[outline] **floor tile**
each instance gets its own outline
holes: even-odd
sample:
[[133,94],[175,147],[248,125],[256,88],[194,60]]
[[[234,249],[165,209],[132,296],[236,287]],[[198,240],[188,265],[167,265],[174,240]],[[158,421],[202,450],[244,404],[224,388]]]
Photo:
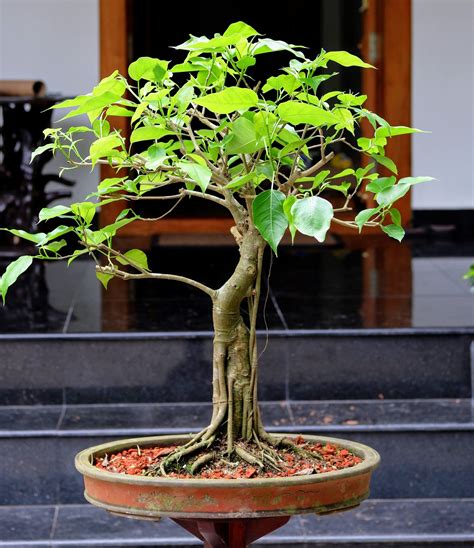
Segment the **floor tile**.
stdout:
[[55,512],[55,506],[33,506],[13,507],[4,506],[0,508],[0,545],[2,545],[2,541],[17,542],[45,540],[49,539],[52,531]]

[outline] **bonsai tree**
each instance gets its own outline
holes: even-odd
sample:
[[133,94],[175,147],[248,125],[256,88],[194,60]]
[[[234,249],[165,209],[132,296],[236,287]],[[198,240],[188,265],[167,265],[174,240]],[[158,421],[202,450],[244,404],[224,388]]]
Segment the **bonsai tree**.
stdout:
[[[117,176],[103,180],[85,201],[43,209],[38,217],[42,232],[8,231],[35,244],[36,254],[22,256],[10,264],[0,280],[2,299],[16,279],[35,261],[67,260],[69,264],[84,254],[95,260],[97,277],[106,288],[111,278],[169,280],[185,283],[208,295],[212,308],[214,331],[212,367],[213,405],[211,423],[185,445],[178,448],[147,473],[167,475],[177,464],[189,464],[192,473],[224,452],[248,462],[275,466],[275,448],[282,443],[294,451],[300,450],[292,441],[271,436],[264,431],[257,401],[258,358],[256,332],[264,250],[268,245],[274,253],[287,230],[293,239],[298,231],[323,243],[331,225],[341,225],[360,232],[363,227],[376,227],[398,241],[405,235],[395,202],[407,193],[412,185],[428,181],[430,177],[408,177],[397,180],[397,167],[384,153],[389,138],[418,131],[410,127],[394,126],[363,106],[367,96],[344,91],[319,92],[320,85],[334,75],[334,66],[374,68],[357,57],[344,51],[322,52],[310,59],[302,48],[265,37],[241,21],[211,38],[193,36],[175,49],[185,52],[183,62],[173,65],[166,61],[142,56],[129,66],[128,78],[116,72],[101,81],[89,94],[70,99],[52,108],[71,108],[62,120],[86,114],[91,124],[62,129],[58,127],[44,131],[49,142],[35,151],[32,158],[47,151],[64,155],[67,169],[105,165],[115,168]],[[232,276],[220,287],[212,288],[199,281],[177,274],[150,271],[144,250],[119,251],[113,242],[122,227],[136,221],[154,221],[137,214],[129,204],[142,200],[171,203],[169,211],[186,199],[211,201],[228,211],[235,224],[231,231],[241,254]],[[329,168],[335,144],[351,147],[368,159],[363,167],[335,172]],[[261,57],[284,51],[292,58],[281,71],[263,82],[253,80],[254,67]],[[118,201],[125,205],[113,224],[97,228],[94,221],[99,207]],[[353,197],[362,190],[373,195],[375,206],[357,213],[352,210]],[[81,154],[77,145],[84,133],[94,137],[87,155]],[[116,116],[130,119],[129,137],[114,127]],[[364,119],[372,128],[372,137],[357,137],[357,130]],[[247,301],[250,321],[246,324],[240,310]],[[383,177],[376,171],[381,165],[393,174]],[[56,219],[55,228],[47,230],[49,220]]]

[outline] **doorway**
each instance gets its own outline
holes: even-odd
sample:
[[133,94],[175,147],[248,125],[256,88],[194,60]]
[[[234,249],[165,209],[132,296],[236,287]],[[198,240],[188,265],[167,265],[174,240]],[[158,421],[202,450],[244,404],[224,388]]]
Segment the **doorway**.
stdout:
[[[222,3],[208,1],[195,3],[187,16],[172,7],[165,7],[155,0],[100,0],[101,36],[101,72],[104,77],[117,68],[126,75],[128,63],[141,55],[173,60],[182,59],[182,52],[171,49],[169,45],[184,42],[190,33],[209,36],[216,31],[223,32],[232,21],[244,20],[263,34],[292,43],[308,45],[313,56],[323,48],[327,50],[346,50],[362,57],[378,67],[378,71],[365,71],[355,68],[341,70],[336,79],[331,79],[331,89],[348,89],[370,95],[368,108],[379,113],[395,125],[409,125],[411,100],[410,92],[411,48],[411,0],[319,0],[294,2],[286,1],[278,11],[267,4],[242,0],[238,2],[226,2],[224,11]],[[149,237],[156,234],[171,233],[228,233],[233,221],[222,216],[218,208],[197,209],[191,202],[174,212],[174,216],[152,223],[133,223],[124,228],[120,235]],[[400,176],[410,175],[410,136],[403,136],[390,146],[387,154],[398,164]],[[289,59],[276,55],[268,57],[258,76],[262,80],[278,71]],[[111,204],[102,212],[101,223],[111,223],[122,206],[118,204]],[[410,198],[408,194],[399,208],[405,224],[409,223],[411,216]],[[345,151],[340,159],[356,166],[360,160],[359,155]],[[370,206],[362,197],[361,208]]]

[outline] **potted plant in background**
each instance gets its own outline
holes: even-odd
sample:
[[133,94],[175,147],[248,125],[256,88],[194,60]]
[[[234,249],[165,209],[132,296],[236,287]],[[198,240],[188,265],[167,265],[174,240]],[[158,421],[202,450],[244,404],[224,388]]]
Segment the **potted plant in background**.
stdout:
[[[43,209],[39,216],[41,228],[55,218],[55,228],[36,233],[7,229],[37,246],[36,255],[24,255],[9,265],[0,282],[3,300],[10,286],[36,260],[72,262],[84,254],[95,260],[97,277],[106,288],[111,278],[169,280],[185,283],[208,295],[215,329],[212,363],[213,409],[209,425],[196,435],[127,440],[85,450],[77,456],[76,465],[85,478],[87,498],[95,504],[127,515],[154,517],[168,515],[213,545],[206,532],[225,541],[230,532],[217,532],[223,521],[243,528],[241,546],[285,522],[293,513],[330,511],[355,506],[368,495],[370,475],[379,460],[375,451],[356,443],[309,436],[292,438],[264,431],[257,398],[258,362],[256,323],[261,290],[262,260],[267,245],[276,255],[279,243],[288,230],[293,239],[297,231],[322,243],[334,223],[359,231],[365,226],[376,227],[398,241],[405,235],[395,202],[407,193],[412,185],[427,181],[430,177],[410,177],[397,180],[395,164],[384,153],[389,138],[419,130],[393,125],[363,107],[366,96],[337,90],[321,94],[319,86],[333,75],[327,66],[373,68],[357,57],[344,51],[325,52],[308,59],[302,48],[264,37],[242,21],[211,38],[193,37],[176,48],[186,53],[183,62],[172,66],[166,61],[144,57],[129,65],[129,80],[116,72],[101,81],[89,95],[77,96],[52,108],[70,108],[63,120],[85,113],[91,126],[46,129],[48,143],[36,150],[33,157],[46,151],[64,154],[68,169],[106,164],[116,169],[116,177],[104,179],[86,201]],[[218,289],[178,274],[151,272],[144,249],[119,250],[113,241],[123,226],[164,216],[186,199],[210,201],[227,210],[235,222],[232,232],[241,255],[232,276]],[[363,167],[335,172],[329,168],[336,143],[354,148],[369,159]],[[284,69],[260,84],[251,78],[260,57],[284,51],[292,58]],[[97,229],[94,221],[99,207],[118,201],[124,204],[114,223]],[[373,207],[355,213],[352,209],[353,197],[362,190],[373,195]],[[134,211],[133,203],[147,200],[160,212],[147,219]],[[88,156],[81,155],[77,145],[83,134],[94,134]],[[113,127],[116,117],[130,118],[129,138]],[[357,137],[357,129],[364,120],[372,129],[372,137]],[[378,175],[378,165],[393,173],[388,176]],[[263,517],[258,529],[250,518]],[[244,321],[242,306],[247,308],[248,322]]]

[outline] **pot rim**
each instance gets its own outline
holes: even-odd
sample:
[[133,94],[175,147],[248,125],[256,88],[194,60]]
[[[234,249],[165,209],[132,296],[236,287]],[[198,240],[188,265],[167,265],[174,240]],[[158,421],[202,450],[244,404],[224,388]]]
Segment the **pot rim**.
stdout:
[[[304,476],[300,476],[248,479],[219,479],[151,477],[110,472],[96,468],[91,462],[92,458],[108,452],[112,449],[118,451],[138,445],[149,446],[159,442],[185,442],[191,439],[192,435],[167,435],[132,438],[113,441],[87,448],[78,453],[75,458],[76,469],[83,475],[97,480],[128,484],[157,486],[162,485],[181,487],[186,486],[200,487],[237,488],[268,485],[279,486],[326,482],[368,473],[377,468],[380,462],[380,454],[370,447],[360,443],[339,438],[335,438],[316,435],[305,435],[304,438],[317,442],[330,443],[349,450],[364,460],[360,463],[350,468]],[[290,438],[296,438],[298,434],[289,435],[278,433],[272,433]]]

